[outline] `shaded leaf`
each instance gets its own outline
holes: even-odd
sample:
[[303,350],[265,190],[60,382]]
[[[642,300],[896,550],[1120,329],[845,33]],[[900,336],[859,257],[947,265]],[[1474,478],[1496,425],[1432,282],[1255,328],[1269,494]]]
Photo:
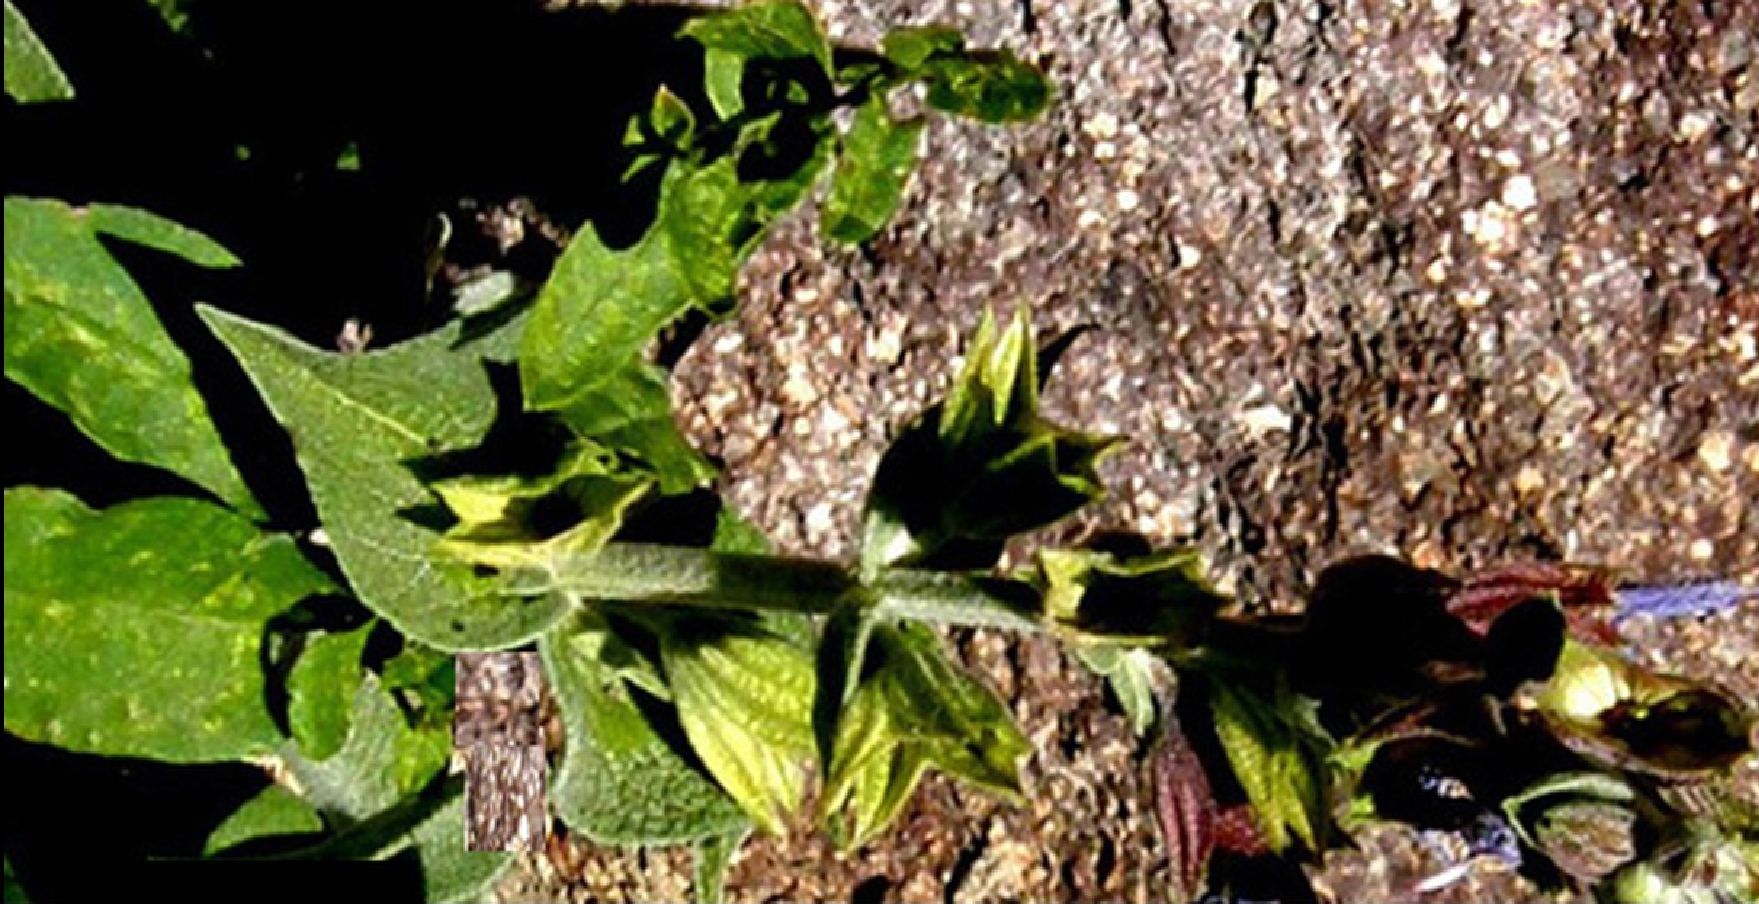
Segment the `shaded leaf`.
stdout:
[[775,59],[811,58],[819,62],[827,74],[831,71],[830,48],[811,11],[797,0],[765,0],[761,2],[745,3],[730,9],[701,16],[686,24],[680,33],[695,40],[711,51],[724,51],[744,58]]
[[349,715],[363,675],[361,655],[370,632],[370,625],[342,634],[322,634],[310,639],[288,678],[288,717],[293,736],[306,754],[315,759],[328,757],[340,749],[347,735]]
[[1020,122],[1036,118],[1048,105],[1052,94],[1048,80],[1032,66],[1019,60],[1007,51],[986,51],[954,56],[943,56],[927,60],[919,72],[928,85],[927,100],[931,107],[990,123]]
[[235,266],[236,259],[203,236],[142,211],[100,205],[78,210],[57,200],[5,199],[5,368],[7,376],[70,417],[81,431],[117,458],[163,467],[189,479],[245,513],[260,517],[262,512],[234,467],[191,379],[191,364],[162,327],[147,297],[98,239],[104,233],[174,254],[204,266]]
[[703,774],[685,761],[657,734],[633,700],[631,690],[599,660],[609,632],[606,627],[581,614],[540,639],[539,649],[566,731],[565,754],[551,782],[550,793],[556,812],[569,827],[599,844],[679,844],[729,834],[748,824],[737,804]]
[[785,819],[804,793],[806,762],[813,750],[811,723],[814,677],[810,656],[778,635],[721,618],[685,618],[671,622],[661,636],[661,657],[682,726],[692,748],[713,776],[759,828],[778,835],[785,831]]
[[821,225],[828,237],[847,243],[861,243],[876,234],[899,208],[910,175],[915,165],[923,124],[922,120],[898,121],[891,117],[883,97],[875,96],[857,110],[849,131],[844,135],[830,187],[821,215]]
[[4,91],[21,104],[68,100],[74,98],[74,90],[54,58],[35,33],[23,15],[10,0],[6,0],[4,7]]
[[1752,717],[1728,697],[1685,679],[1650,672],[1615,652],[1567,639],[1552,677],[1532,701],[1562,742],[1598,764],[1679,778],[1722,768],[1750,752]]
[[235,811],[209,835],[204,845],[204,855],[212,855],[247,841],[274,836],[307,834],[321,832],[324,827],[322,819],[311,805],[283,786],[270,785]]
[[820,805],[821,818],[846,839],[842,846],[855,847],[894,821],[924,772],[931,765],[953,777],[1015,799],[1021,794],[1017,764],[1031,749],[1005,705],[988,688],[953,666],[944,655],[939,638],[921,623],[874,626],[865,654],[864,677],[843,711]]
[[1052,626],[1087,643],[1112,643],[1183,650],[1196,645],[1226,599],[1214,591],[1205,579],[1201,555],[1195,550],[1185,549],[1122,557],[1096,550],[1045,550],[1039,554],[1039,579],[1044,587],[1045,612]]
[[329,580],[300,555],[290,538],[262,533],[245,518],[201,500],[169,497],[139,500],[96,512],[62,491],[20,486],[5,493],[5,726],[20,737],[82,752],[186,762],[225,761],[263,754],[278,746],[282,738],[265,705],[260,650],[267,620],[305,597],[334,589]]
[[503,648],[530,640],[563,616],[566,602],[549,598],[509,598],[496,594],[463,563],[437,561],[432,552],[440,535],[410,517],[416,512],[437,507],[437,500],[407,465],[435,454],[472,447],[481,441],[494,415],[494,396],[477,351],[460,341],[456,325],[386,349],[354,355],[331,354],[307,346],[282,331],[209,308],[199,312],[243,366],[279,422],[289,431],[323,525],[347,578],[361,601],[406,635],[443,650]]
[[987,314],[944,403],[929,410],[896,440],[881,461],[867,504],[861,560],[864,573],[894,565],[947,568],[980,568],[992,565],[1006,537],[1053,522],[1104,493],[1096,471],[1097,462],[1114,441],[1063,430],[1038,417],[1037,361],[1031,346],[1030,327],[1023,308],[1003,332]]

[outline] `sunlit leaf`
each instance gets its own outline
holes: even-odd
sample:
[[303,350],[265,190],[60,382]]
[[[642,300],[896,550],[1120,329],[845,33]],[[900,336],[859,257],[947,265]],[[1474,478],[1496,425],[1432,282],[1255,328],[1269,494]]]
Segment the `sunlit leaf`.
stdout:
[[811,11],[797,0],[764,0],[742,4],[725,11],[712,13],[693,19],[680,33],[695,40],[710,50],[721,51],[745,58],[776,59],[810,58],[819,62],[828,74],[830,67],[830,48]]
[[805,792],[806,764],[813,751],[811,720],[814,675],[809,655],[780,636],[722,619],[689,618],[673,621],[661,635],[661,655],[681,724],[692,748],[716,780],[741,806],[756,825],[773,834],[783,833],[786,818]]
[[74,90],[52,55],[11,0],[4,2],[4,92],[20,103],[71,100],[74,96]]
[[328,757],[340,749],[347,735],[349,715],[363,675],[361,658],[370,630],[369,626],[339,634],[320,634],[308,640],[288,679],[288,718],[293,735],[307,754],[316,759]]
[[6,198],[5,203],[5,373],[48,404],[66,413],[83,433],[117,458],[162,467],[197,483],[246,514],[261,517],[262,511],[234,467],[193,383],[191,365],[159,321],[150,301],[99,239],[105,234],[173,254],[204,267],[235,266],[236,259],[206,237],[144,211],[100,205],[77,209],[53,200]]
[[1004,331],[987,314],[944,403],[929,410],[897,438],[880,463],[868,500],[861,557],[864,571],[895,565],[978,569],[993,564],[1006,537],[1055,521],[1103,494],[1096,463],[1114,441],[1057,428],[1038,417],[1038,365],[1025,312],[1021,310]]
[[1213,590],[1205,579],[1201,556],[1194,550],[1171,550],[1126,558],[1095,550],[1046,550],[1040,551],[1039,566],[1047,617],[1053,627],[1085,642],[1156,646],[1180,649],[1194,646],[1226,599]]
[[270,785],[235,811],[210,834],[204,845],[204,854],[211,855],[248,841],[275,836],[297,835],[321,832],[324,827],[322,819],[311,805],[283,786]]
[[138,500],[96,512],[65,492],[18,486],[5,493],[5,727],[17,736],[82,752],[186,762],[223,761],[261,755],[278,747],[282,738],[267,709],[261,651],[266,621],[305,597],[335,589],[328,578],[305,560],[288,537],[262,533],[245,518],[203,500],[169,497]]
[[936,634],[919,623],[875,625],[865,652],[862,683],[850,696],[840,720],[820,806],[821,817],[845,838],[845,847],[856,846],[894,821],[926,768],[932,766],[953,777],[1010,798],[1020,798],[1019,760],[1032,749],[1005,705],[990,690],[949,663]]
[[829,193],[821,215],[821,227],[830,238],[847,243],[860,243],[877,234],[900,206],[908,180],[915,166],[923,123],[921,119],[901,121],[892,118],[883,97],[876,96],[857,110],[852,125],[842,139]]
[[361,354],[343,355],[314,349],[280,330],[205,307],[199,312],[243,366],[275,417],[293,437],[295,452],[331,545],[358,599],[403,633],[442,650],[501,648],[526,642],[554,624],[566,612],[566,601],[540,597],[509,598],[498,594],[465,563],[442,561],[433,553],[440,534],[415,516],[438,509],[440,503],[409,464],[441,453],[469,449],[481,442],[495,413],[495,397],[478,350],[462,338],[457,324],[398,345]]
[[1328,781],[1324,772],[1324,750],[1305,728],[1297,709],[1305,704],[1281,687],[1268,697],[1235,682],[1214,681],[1209,684],[1211,707],[1217,732],[1234,775],[1245,790],[1264,840],[1272,851],[1280,853],[1297,840],[1316,852],[1325,826]]

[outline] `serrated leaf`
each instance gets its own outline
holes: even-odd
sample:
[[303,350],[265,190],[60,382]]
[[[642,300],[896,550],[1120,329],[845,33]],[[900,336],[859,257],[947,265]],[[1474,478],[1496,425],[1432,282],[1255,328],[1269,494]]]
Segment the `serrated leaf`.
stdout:
[[250,516],[260,517],[263,513],[234,467],[191,378],[191,364],[162,327],[149,300],[99,240],[103,233],[175,254],[202,266],[232,266],[237,260],[205,237],[143,211],[105,206],[76,209],[54,200],[7,198],[5,202],[5,373],[48,404],[66,413],[83,433],[117,458],[165,468],[189,479]]
[[937,109],[989,123],[1023,122],[1035,118],[1048,106],[1051,95],[1050,83],[1038,70],[1006,51],[982,51],[956,56],[942,56],[926,61],[919,73],[928,86],[927,103]]
[[73,99],[74,90],[54,58],[41,41],[23,15],[10,0],[6,0],[4,7],[4,91],[21,104]]
[[923,120],[900,121],[892,119],[883,96],[875,96],[857,110],[851,127],[843,137],[827,200],[823,206],[821,224],[826,234],[839,242],[858,243],[875,236],[900,206],[907,183],[916,162]]
[[[826,156],[822,141],[813,155],[792,174],[775,180],[742,181],[732,153],[705,167],[674,160],[663,179],[657,224],[638,242],[623,250],[608,249],[589,226],[574,237],[539,294],[518,357],[526,408],[556,412],[582,436],[631,452],[653,466],[666,492],[678,492],[702,483],[713,471],[685,442],[673,422],[663,374],[642,358],[644,348],[665,326],[692,306],[713,313],[726,309],[739,268],[779,214],[799,201]],[[768,125],[748,124],[746,134],[759,135]]]
[[1038,361],[1032,350],[1030,325],[1022,308],[1006,331],[999,331],[987,313],[944,403],[929,410],[896,440],[881,461],[867,504],[861,560],[865,572],[892,565],[946,568],[980,568],[992,565],[1008,536],[1051,523],[1103,494],[1096,463],[1115,441],[1068,431],[1038,417]]
[[1017,764],[1032,749],[995,693],[948,662],[938,637],[922,623],[905,622],[874,626],[866,648],[863,678],[843,710],[820,804],[821,817],[846,838],[845,848],[858,845],[895,819],[923,773],[931,765],[953,777],[1016,799],[1021,793]]
[[1283,687],[1267,696],[1234,682],[1212,681],[1210,699],[1216,731],[1236,779],[1244,789],[1265,843],[1274,852],[1280,853],[1297,839],[1310,849],[1317,852],[1326,817],[1324,757],[1314,738],[1307,736],[1296,709],[1303,704]]
[[[571,451],[551,474],[533,478],[516,476],[455,478],[436,482],[432,488],[460,520],[438,545],[442,554],[492,569],[551,569],[558,556],[591,553],[603,546],[620,527],[625,509],[647,492],[652,482],[644,476],[627,472],[612,453],[584,440]],[[564,529],[546,536],[547,524],[539,524],[540,511],[545,522],[566,510],[572,522]]]
[[764,2],[746,3],[728,10],[704,15],[686,24],[680,33],[695,40],[708,49],[727,52],[744,58],[775,59],[811,58],[817,60],[828,74],[831,67],[829,45],[810,9],[795,0],[768,0]]
[[318,635],[309,640],[288,677],[288,717],[293,736],[307,755],[315,759],[324,759],[340,749],[347,735],[349,715],[363,675],[361,658],[371,625],[347,633]]
[[661,633],[661,656],[681,725],[693,749],[710,773],[758,827],[778,836],[785,831],[785,819],[804,793],[807,761],[813,751],[811,723],[814,677],[810,656],[778,635],[724,618],[678,618]]
[[329,580],[301,556],[289,538],[262,533],[245,518],[202,500],[169,497],[139,500],[96,512],[66,492],[21,486],[5,493],[5,726],[20,737],[86,753],[154,758],[174,762],[211,762],[245,758],[275,749],[282,738],[265,705],[260,650],[266,620],[305,597],[334,589]]
[[311,805],[283,786],[271,785],[237,809],[209,835],[204,845],[204,856],[211,856],[247,841],[274,836],[297,835],[321,832],[324,827],[322,819]]
[[950,54],[958,54],[965,46],[964,37],[958,29],[942,26],[913,26],[894,29],[886,34],[881,43],[882,54],[890,61],[908,73],[914,73],[935,57]]
[[731,833],[748,824],[737,804],[703,774],[685,761],[656,733],[632,699],[630,689],[598,660],[598,650],[605,644],[607,628],[580,615],[541,638],[539,648],[566,732],[565,753],[549,788],[556,812],[569,827],[599,844],[680,844]]
[[464,564],[436,561],[433,551],[439,535],[410,516],[439,506],[437,500],[407,465],[413,461],[479,444],[494,416],[494,395],[476,349],[460,340],[457,324],[380,351],[346,356],[317,350],[274,328],[203,306],[200,314],[239,361],[279,422],[289,431],[323,525],[343,570],[360,600],[406,635],[443,650],[503,648],[524,642],[543,632],[566,612],[561,599],[499,597]]
[[1085,643],[1109,643],[1183,650],[1197,643],[1226,600],[1206,583],[1201,555],[1190,549],[1161,551],[1134,557],[1121,557],[1097,550],[1045,550],[1039,555],[1039,578],[1044,590],[1046,617],[1054,628]]

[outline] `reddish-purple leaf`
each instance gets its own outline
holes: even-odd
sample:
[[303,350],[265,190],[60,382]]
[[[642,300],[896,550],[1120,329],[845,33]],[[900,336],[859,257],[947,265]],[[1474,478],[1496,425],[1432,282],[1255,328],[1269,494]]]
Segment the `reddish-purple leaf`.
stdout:
[[1180,901],[1194,900],[1202,893],[1209,860],[1215,845],[1215,823],[1217,804],[1202,763],[1171,712],[1163,712],[1163,734],[1153,759],[1156,811],[1171,863],[1171,875],[1174,886],[1169,899]]
[[1472,575],[1447,602],[1448,611],[1479,635],[1484,637],[1492,622],[1505,611],[1534,597],[1555,596],[1565,613],[1571,635],[1586,642],[1617,643],[1611,622],[1615,609],[1611,575],[1606,570],[1589,566],[1539,562],[1527,562],[1504,565]]

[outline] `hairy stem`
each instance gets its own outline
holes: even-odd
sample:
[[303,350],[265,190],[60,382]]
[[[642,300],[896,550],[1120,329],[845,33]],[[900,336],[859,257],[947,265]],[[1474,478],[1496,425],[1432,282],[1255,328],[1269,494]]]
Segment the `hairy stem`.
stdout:
[[885,569],[863,586],[843,564],[821,560],[723,553],[694,548],[628,543],[610,545],[598,552],[561,558],[546,571],[514,574],[511,589],[518,593],[559,592],[583,601],[610,601],[742,610],[766,610],[828,615],[851,593],[859,590],[870,595],[886,614],[946,624],[1040,630],[1038,592],[1025,582],[983,575],[904,569]]

